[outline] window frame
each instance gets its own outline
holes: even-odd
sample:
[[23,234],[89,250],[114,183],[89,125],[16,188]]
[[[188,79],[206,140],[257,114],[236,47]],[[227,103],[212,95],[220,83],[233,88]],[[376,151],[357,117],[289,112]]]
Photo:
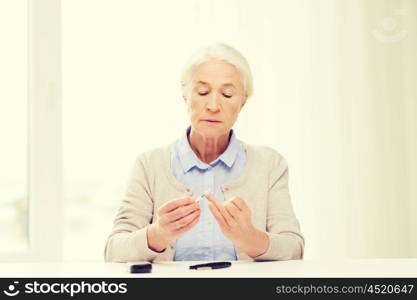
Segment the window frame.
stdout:
[[0,253],[0,261],[14,262],[39,261],[45,262],[52,261],[62,261],[63,219],[63,186],[62,163],[62,117],[61,42],[61,0],[27,0],[27,18],[28,48],[27,85],[28,117],[28,187],[28,231],[29,247],[20,251]]

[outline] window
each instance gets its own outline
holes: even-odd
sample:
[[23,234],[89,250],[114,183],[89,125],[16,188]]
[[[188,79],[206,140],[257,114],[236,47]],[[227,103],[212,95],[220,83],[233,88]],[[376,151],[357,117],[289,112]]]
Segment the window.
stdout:
[[7,0],[0,2],[0,35],[2,39],[0,62],[0,170],[0,234],[1,238],[0,253],[8,253],[27,248],[29,244],[28,235],[28,114],[27,87],[27,0]]

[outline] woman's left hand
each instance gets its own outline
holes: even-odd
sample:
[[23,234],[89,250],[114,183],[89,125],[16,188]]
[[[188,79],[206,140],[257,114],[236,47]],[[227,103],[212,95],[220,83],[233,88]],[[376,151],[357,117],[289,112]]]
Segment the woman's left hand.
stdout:
[[209,202],[208,206],[218,223],[224,235],[234,243],[239,248],[251,257],[255,257],[261,255],[268,249],[269,243],[269,239],[266,233],[256,229],[251,222],[251,211],[244,200],[240,197],[236,196],[222,203],[218,202],[212,193],[206,193],[205,195]]

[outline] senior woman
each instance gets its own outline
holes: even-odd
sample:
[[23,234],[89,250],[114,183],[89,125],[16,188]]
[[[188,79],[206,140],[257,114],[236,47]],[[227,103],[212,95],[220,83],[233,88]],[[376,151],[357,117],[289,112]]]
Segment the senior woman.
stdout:
[[168,145],[145,152],[137,158],[129,181],[126,194],[114,221],[114,228],[107,240],[105,250],[105,260],[109,262],[187,260],[199,261],[212,260],[286,260],[303,258],[304,240],[291,203],[288,187],[288,168],[286,160],[276,151],[269,147],[251,145],[237,139],[233,127],[241,110],[252,93],[252,75],[246,59],[236,50],[226,44],[215,44],[199,51],[192,58],[182,77],[183,98],[187,106],[191,124],[180,138]]

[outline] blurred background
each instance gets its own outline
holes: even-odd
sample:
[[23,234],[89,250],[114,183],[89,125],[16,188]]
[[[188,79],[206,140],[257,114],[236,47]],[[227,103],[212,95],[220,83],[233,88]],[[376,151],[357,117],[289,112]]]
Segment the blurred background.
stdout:
[[[212,42],[225,42],[241,51],[251,65],[254,78],[254,94],[241,113],[234,128],[238,138],[251,143],[271,146],[285,156],[289,164],[292,202],[306,240],[305,259],[342,258],[400,258],[417,257],[417,87],[417,1],[411,0],[256,0],[159,0],[149,1],[127,0],[62,0],[60,20],[62,94],[61,100],[62,180],[62,217],[57,225],[62,227],[62,261],[103,261],[104,243],[124,194],[128,176],[137,155],[154,147],[168,144],[182,134],[188,124],[186,108],[181,96],[179,77],[187,59],[195,50]],[[30,247],[29,212],[31,208],[29,160],[30,155],[28,75],[28,0],[0,0],[0,255]]]

